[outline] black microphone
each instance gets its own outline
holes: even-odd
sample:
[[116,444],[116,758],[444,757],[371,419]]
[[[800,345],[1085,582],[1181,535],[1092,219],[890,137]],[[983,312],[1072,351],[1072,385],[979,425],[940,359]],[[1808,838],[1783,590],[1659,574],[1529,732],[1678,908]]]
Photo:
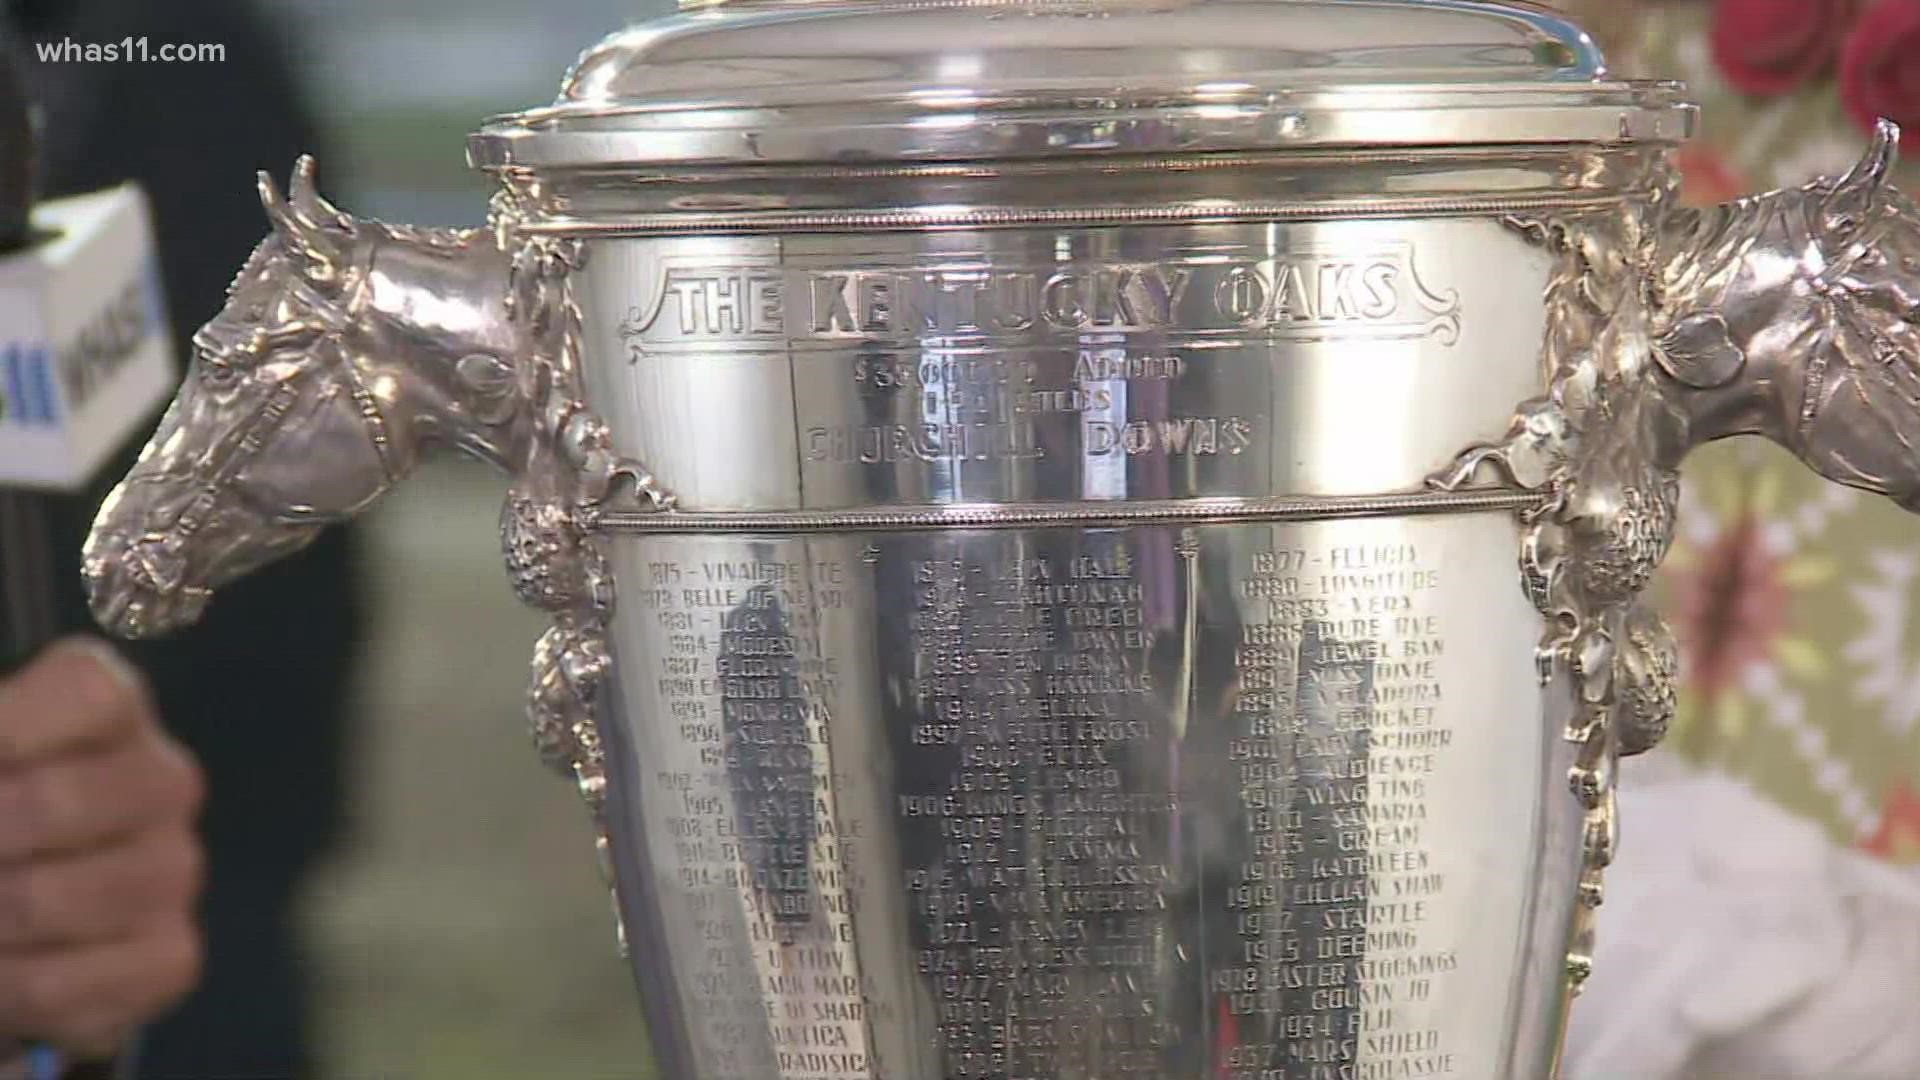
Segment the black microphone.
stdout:
[[177,366],[163,303],[150,214],[144,194],[134,185],[36,204],[32,184],[36,142],[31,113],[13,51],[0,47],[0,672],[19,666],[50,641],[59,628],[50,534],[51,496],[84,491],[111,455],[148,426],[175,386]]
[[[149,425],[177,381],[174,351],[163,304],[149,208],[136,185],[35,204],[36,132],[16,54],[0,41],[0,675],[24,665],[60,633],[59,592],[52,542],[52,498],[85,490],[108,457]],[[31,1049],[25,1060],[32,1080],[133,1080],[135,1056],[129,1051],[108,1062],[69,1062],[49,1049]]]
[[[0,674],[18,668],[57,631],[52,582],[33,580],[32,568],[49,566],[47,516],[42,498],[0,487]],[[0,58],[0,261],[11,259],[31,246],[32,181],[36,160],[32,113],[18,67],[10,54]],[[9,412],[10,396],[0,390],[0,423]]]

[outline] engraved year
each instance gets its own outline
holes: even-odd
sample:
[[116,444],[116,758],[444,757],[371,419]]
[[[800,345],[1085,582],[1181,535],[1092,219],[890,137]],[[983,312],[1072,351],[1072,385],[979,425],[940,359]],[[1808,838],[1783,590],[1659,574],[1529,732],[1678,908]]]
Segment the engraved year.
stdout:
[[1302,550],[1275,550],[1253,553],[1253,571],[1258,574],[1298,573],[1305,569],[1307,562],[1306,552]]

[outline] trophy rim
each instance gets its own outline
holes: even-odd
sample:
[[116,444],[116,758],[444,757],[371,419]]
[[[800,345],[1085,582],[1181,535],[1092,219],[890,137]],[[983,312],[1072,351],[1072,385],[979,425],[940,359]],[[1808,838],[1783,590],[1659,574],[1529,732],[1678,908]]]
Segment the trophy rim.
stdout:
[[864,122],[850,123],[845,110],[831,106],[677,112],[631,107],[550,107],[494,117],[468,138],[468,162],[481,170],[741,166],[792,164],[954,163],[1243,152],[1475,148],[1530,145],[1579,147],[1685,143],[1696,134],[1699,111],[1679,82],[1632,82],[1561,88],[1457,87],[1343,89],[1279,101],[1120,105],[1098,113],[1009,103],[1007,107],[958,113],[876,108]]

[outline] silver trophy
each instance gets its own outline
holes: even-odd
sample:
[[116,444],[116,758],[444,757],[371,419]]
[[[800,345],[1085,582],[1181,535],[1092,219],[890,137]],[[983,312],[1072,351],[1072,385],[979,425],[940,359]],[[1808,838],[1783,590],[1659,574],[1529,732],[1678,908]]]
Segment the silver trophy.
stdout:
[[529,707],[539,750],[586,795],[663,1074],[679,1080],[1527,1080],[1552,1075],[1616,839],[1617,762],[1658,742],[1675,706],[1670,632],[1637,598],[1671,542],[1683,455],[1720,436],[1764,434],[1833,480],[1920,504],[1920,213],[1888,181],[1898,133],[1886,126],[1852,175],[1700,212],[1677,204],[1673,158],[1696,120],[1680,86],[1613,81],[1588,36],[1542,7],[1462,0],[736,0],[614,34],[580,58],[555,105],[490,121],[469,141],[471,162],[499,180],[487,230],[431,231],[354,218],[317,194],[312,161],[259,189],[273,227],[205,329],[186,385],[142,459],[102,509],[85,560],[98,617],[123,635],[157,635],[192,621],[216,589],[370,505],[437,447],[487,459],[513,478],[500,525],[512,585],[554,623],[535,648]]

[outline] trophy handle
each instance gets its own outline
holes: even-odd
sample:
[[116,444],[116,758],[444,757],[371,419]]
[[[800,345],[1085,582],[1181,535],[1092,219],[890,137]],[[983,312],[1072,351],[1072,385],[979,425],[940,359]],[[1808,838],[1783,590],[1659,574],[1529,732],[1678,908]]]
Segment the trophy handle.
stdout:
[[1697,445],[1738,434],[1769,437],[1829,480],[1885,495],[1909,510],[1920,510],[1920,211],[1892,182],[1900,131],[1883,121],[1861,163],[1845,176],[1699,210],[1673,208],[1671,187],[1615,210],[1509,221],[1512,227],[1554,254],[1557,265],[1548,289],[1547,394],[1520,404],[1504,438],[1468,448],[1429,482],[1446,490],[1471,484],[1490,470],[1506,484],[1539,493],[1541,501],[1526,514],[1521,563],[1522,586],[1547,620],[1538,655],[1541,679],[1566,678],[1576,703],[1567,736],[1578,752],[1568,780],[1588,816],[1569,984],[1576,992],[1590,970],[1593,915],[1618,838],[1614,783],[1619,758],[1657,746],[1675,714],[1677,654],[1670,629],[1640,599],[1672,541],[1678,508],[1680,463]]
[[580,315],[567,281],[583,257],[577,242],[520,236],[518,201],[496,198],[489,229],[423,229],[347,215],[318,193],[313,158],[301,158],[285,196],[265,173],[258,186],[271,229],[231,286],[223,309],[195,335],[193,361],[175,399],[132,470],[102,504],[83,551],[83,572],[95,618],[122,637],[157,636],[194,623],[218,587],[304,548],[326,525],[354,518],[392,490],[430,453],[449,447],[497,466],[514,478],[501,523],[507,563],[517,593],[554,619],[535,651],[528,705],[536,742],[547,760],[576,779],[605,841],[605,771],[598,730],[598,701],[609,665],[604,630],[612,602],[611,579],[588,534],[603,503],[629,485],[643,508],[668,509],[673,501],[638,464],[616,456],[606,427],[584,406],[580,370]]
[[195,334],[190,364],[171,406],[134,466],[102,504],[84,547],[84,573],[92,609],[103,626],[125,637],[158,636],[194,623],[219,587],[306,547],[326,525],[347,521],[378,502],[431,453],[451,447],[517,474],[541,435],[523,368],[536,335],[507,305],[508,257],[484,230],[423,229],[347,215],[318,193],[312,157],[301,158],[285,196],[266,173],[257,182],[271,228],[229,288],[224,308]]
[[1709,209],[1676,212],[1667,219],[1656,246],[1658,388],[1682,417],[1675,452],[1731,435],[1759,434],[1785,447],[1821,475],[1834,482],[1887,496],[1909,511],[1920,505],[1920,258],[1920,209],[1893,181],[1901,134],[1896,125],[1882,121],[1863,159],[1846,175]]

